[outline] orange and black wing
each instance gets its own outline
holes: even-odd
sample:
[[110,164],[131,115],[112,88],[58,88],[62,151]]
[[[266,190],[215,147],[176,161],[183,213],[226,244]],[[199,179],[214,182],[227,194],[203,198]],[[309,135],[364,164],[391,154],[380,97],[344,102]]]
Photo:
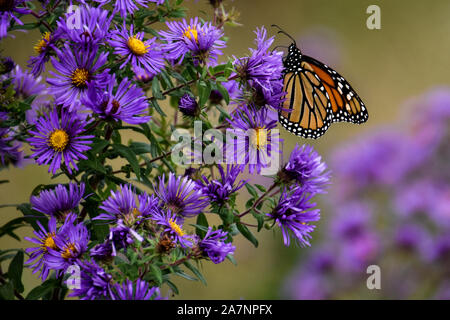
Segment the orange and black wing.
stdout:
[[285,73],[284,80],[284,90],[287,94],[286,99],[283,105],[284,110],[279,113],[279,121],[287,130],[295,134],[303,137],[316,139],[323,135],[327,130],[332,122],[345,121],[360,124],[368,120],[368,114],[363,102],[345,79],[332,69],[318,61],[310,57],[302,55],[300,59],[296,60],[297,64],[295,69],[291,67],[289,71]]
[[279,112],[279,122],[289,131],[295,134],[303,137],[316,139],[324,134],[330,125],[333,119],[331,111],[332,106],[327,91],[322,83],[322,81],[315,73],[311,66],[305,62],[300,63],[301,72],[289,72],[284,75],[284,91],[287,92],[286,99],[283,104],[283,110]]
[[359,124],[366,122],[368,118],[368,112],[362,100],[345,79],[333,69],[311,57],[307,56],[302,56],[303,60],[312,68],[314,73],[321,79],[321,82],[327,92],[331,105],[331,109],[333,116],[332,122],[337,122],[344,121]]

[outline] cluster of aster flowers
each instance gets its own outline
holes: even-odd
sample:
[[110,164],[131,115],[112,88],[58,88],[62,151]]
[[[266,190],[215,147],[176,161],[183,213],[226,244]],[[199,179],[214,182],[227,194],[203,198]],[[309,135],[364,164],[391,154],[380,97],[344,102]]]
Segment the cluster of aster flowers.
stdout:
[[[235,236],[243,236],[257,247],[258,241],[254,233],[266,229],[278,229],[285,245],[308,246],[320,214],[314,198],[324,192],[330,179],[328,168],[311,146],[297,144],[286,162],[268,175],[267,170],[283,156],[283,142],[277,130],[276,114],[283,102],[282,52],[270,50],[274,40],[263,26],[256,30],[256,46],[244,57],[224,58],[223,51],[226,45],[225,26],[234,24],[234,14],[230,13],[222,1],[211,1],[215,15],[211,22],[196,17],[186,18],[180,1],[173,2],[160,0],[79,1],[65,12],[65,3],[58,1],[42,2],[43,11],[39,12],[25,1],[10,0],[0,3],[0,39],[20,28],[22,15],[30,14],[39,22],[41,34],[28,61],[28,69],[17,65],[9,58],[0,58],[0,148],[1,168],[31,163],[45,168],[60,184],[39,185],[33,191],[29,202],[15,206],[24,215],[1,228],[0,236],[9,235],[19,239],[14,230],[26,224],[34,228],[34,236],[26,237],[26,249],[18,251],[11,268],[21,268],[20,262],[26,256],[25,265],[38,274],[44,283],[29,292],[29,299],[64,298],[69,287],[69,296],[82,299],[139,300],[162,299],[161,289],[177,294],[176,275],[204,280],[197,265],[204,263],[236,262],[233,254],[239,250],[234,241]],[[221,143],[217,138],[207,139],[189,138],[187,145],[200,146],[201,150],[188,153],[187,158],[201,156],[207,150],[230,155],[227,161],[178,163],[173,138],[178,129],[196,129],[196,120],[201,122],[201,135],[207,136],[206,130],[236,135],[232,143]],[[9,272],[5,276],[16,297],[21,297],[20,279],[11,278],[23,272]],[[272,182],[266,185],[252,183],[257,175],[267,175]],[[165,22],[162,30],[152,29],[155,22]],[[241,209],[242,198],[246,198],[246,209]]]
[[435,88],[410,101],[403,107],[407,116],[392,127],[370,132],[353,143],[340,146],[333,152],[331,165],[338,188],[331,193],[330,201],[332,213],[324,228],[326,235],[321,243],[312,249],[308,258],[301,261],[286,283],[286,296],[298,299],[325,299],[345,297],[370,298],[374,295],[366,289],[367,267],[374,264],[381,267],[383,285],[377,293],[377,298],[400,299],[418,298],[429,299],[449,299],[450,293],[447,282],[433,280],[442,278],[447,272],[450,260],[449,224],[450,208],[448,166],[449,159],[450,90],[446,88]]

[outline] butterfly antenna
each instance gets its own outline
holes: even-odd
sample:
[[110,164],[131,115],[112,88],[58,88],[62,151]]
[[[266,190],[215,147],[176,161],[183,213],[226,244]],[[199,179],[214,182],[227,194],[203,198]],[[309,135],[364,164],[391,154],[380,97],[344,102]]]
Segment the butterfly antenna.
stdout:
[[275,27],[279,29],[278,33],[281,33],[285,35],[291,39],[296,46],[296,42],[295,39],[280,27],[278,25],[274,24],[272,24],[272,27]]

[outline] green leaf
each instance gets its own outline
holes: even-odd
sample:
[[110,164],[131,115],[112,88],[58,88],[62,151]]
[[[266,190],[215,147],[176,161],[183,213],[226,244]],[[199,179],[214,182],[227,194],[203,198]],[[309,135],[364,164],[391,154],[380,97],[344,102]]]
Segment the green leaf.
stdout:
[[26,297],[26,300],[37,300],[46,295],[52,292],[53,289],[59,285],[59,282],[55,279],[48,279],[40,285],[32,289]]
[[22,275],[24,260],[24,256],[23,251],[18,251],[17,253],[11,262],[8,269],[8,277],[11,279],[15,289],[20,293],[24,292],[24,287],[22,283]]
[[187,261],[183,264],[192,272],[193,272],[196,277],[206,286],[207,286],[207,284],[206,280],[197,268],[190,263],[190,262]]
[[150,266],[153,274],[157,282],[158,287],[159,286],[161,285],[163,280],[162,276],[162,272],[160,268],[156,265],[152,264]]
[[109,145],[109,141],[96,138],[91,146],[91,149],[88,151],[90,152],[94,154],[94,155],[102,151]]
[[238,229],[244,237],[248,239],[255,247],[258,247],[258,241],[248,228],[244,225],[241,223],[239,222],[236,224]]
[[209,82],[201,81],[199,81],[197,88],[198,90],[199,100],[198,104],[201,108],[207,102],[210,96],[211,92],[211,86]]
[[14,300],[14,288],[12,283],[10,282],[6,282],[6,283],[0,286],[0,299],[5,300]]
[[165,280],[167,284],[170,288],[175,294],[179,294],[179,291],[177,287],[174,283],[169,280]]
[[222,95],[224,100],[226,104],[228,104],[230,103],[230,99],[228,91],[222,84],[218,83],[217,84],[217,88],[218,90],[221,94]]
[[[208,226],[208,222],[206,217],[204,213],[200,213],[197,217],[197,222],[196,220],[197,225],[205,227],[207,230]],[[203,230],[197,227],[196,228],[196,233],[199,237],[204,238],[206,234],[207,233]]]
[[121,156],[127,159],[130,164],[132,168],[134,173],[135,173],[138,180],[140,180],[140,166],[138,161],[136,155],[132,149],[126,146],[119,144],[114,144],[113,147]]
[[258,196],[256,189],[250,184],[248,183],[246,183],[245,186],[250,194],[253,198],[257,198]]
[[267,191],[265,187],[261,185],[257,184],[254,185],[262,192],[266,192]]
[[19,217],[8,222],[0,228],[0,237],[1,237],[7,234],[16,239],[20,241],[20,239],[14,232],[14,230],[27,225],[26,222],[27,218],[23,217]]

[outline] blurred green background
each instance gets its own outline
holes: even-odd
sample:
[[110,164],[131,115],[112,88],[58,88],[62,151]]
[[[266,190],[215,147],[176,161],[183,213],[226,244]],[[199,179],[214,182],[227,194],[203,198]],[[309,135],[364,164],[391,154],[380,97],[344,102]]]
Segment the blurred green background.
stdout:
[[[362,126],[346,124],[335,124],[324,137],[316,141],[306,141],[289,134],[280,127],[285,143],[285,158],[297,143],[311,143],[327,162],[327,157],[334,146],[345,140],[350,140],[370,128],[393,122],[401,117],[400,110],[405,101],[437,85],[450,85],[450,79],[445,71],[450,70],[449,54],[450,2],[445,0],[435,1],[413,1],[313,0],[309,1],[297,0],[240,0],[226,1],[228,7],[235,7],[240,13],[239,22],[244,25],[240,27],[225,27],[226,34],[230,39],[224,56],[243,56],[254,46],[254,28],[265,25],[271,36],[277,32],[270,24],[278,24],[294,37],[303,52],[313,56],[333,67],[346,77],[365,102],[370,114],[369,121]],[[203,271],[208,283],[207,288],[198,282],[190,282],[181,278],[176,281],[181,293],[177,298],[194,299],[280,299],[282,282],[295,263],[308,248],[283,247],[280,232],[272,233],[267,231],[259,234],[260,244],[258,249],[242,238],[237,239],[235,257],[239,265],[235,266],[228,261],[218,265],[203,263]],[[10,184],[0,184],[0,205],[27,202],[32,189],[38,184],[51,182],[46,168],[31,164],[22,169],[1,170],[0,180],[11,180]],[[14,32],[16,39],[4,39],[0,45],[3,56],[10,56],[22,66],[26,66],[26,62],[39,36],[37,31],[27,33]],[[188,8],[188,17],[199,16],[207,20],[212,11],[206,0],[192,1],[184,3]],[[373,3],[381,7],[381,30],[370,30],[366,28],[367,7]],[[14,208],[2,208],[0,212],[0,226],[20,214]],[[0,240],[0,249],[26,246],[26,241],[20,242],[3,236]],[[24,273],[26,292],[41,282],[27,268]],[[274,44],[287,45],[290,40],[282,35],[278,35]],[[23,229],[18,233],[22,236],[30,234],[31,229]],[[322,215],[323,222],[331,212],[324,209]],[[317,238],[315,233],[311,242],[313,247]],[[64,178],[57,178],[58,182],[65,182]],[[244,192],[240,199],[246,200]]]

